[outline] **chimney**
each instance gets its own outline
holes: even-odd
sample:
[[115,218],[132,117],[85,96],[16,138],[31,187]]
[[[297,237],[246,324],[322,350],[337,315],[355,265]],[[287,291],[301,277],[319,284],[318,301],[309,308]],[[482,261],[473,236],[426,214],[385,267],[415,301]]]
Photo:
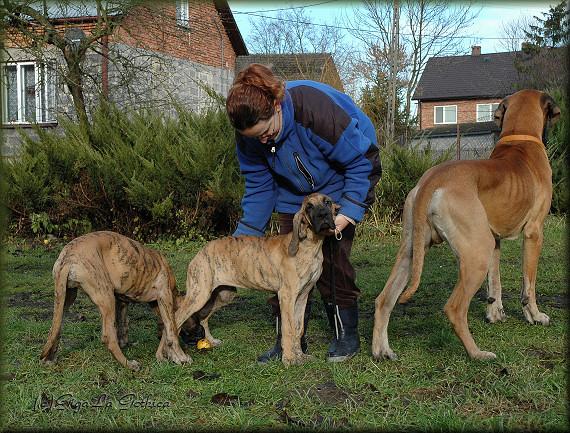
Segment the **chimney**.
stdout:
[[470,48],[472,48],[472,52],[471,55],[474,56],[480,56],[481,54],[481,46],[475,45]]

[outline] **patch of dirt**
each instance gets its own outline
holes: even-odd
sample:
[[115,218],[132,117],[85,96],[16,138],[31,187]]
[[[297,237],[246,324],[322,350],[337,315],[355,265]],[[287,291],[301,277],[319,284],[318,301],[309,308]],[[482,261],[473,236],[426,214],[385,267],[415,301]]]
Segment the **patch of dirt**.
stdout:
[[560,364],[564,361],[564,357],[562,353],[556,351],[550,352],[541,348],[531,347],[525,351],[526,354],[539,359],[539,364],[544,368],[549,370],[553,370],[556,364]]
[[537,300],[538,305],[547,305],[551,307],[560,309],[564,309],[568,308],[569,304],[568,300],[568,296],[564,295],[554,295],[550,296],[546,295],[538,295]]
[[26,292],[19,292],[14,294],[8,298],[8,307],[30,307],[47,308],[51,309],[53,302],[52,297],[42,293]]
[[308,394],[311,398],[315,398],[321,402],[325,404],[333,405],[337,405],[342,404],[348,400],[351,399],[350,394],[343,389],[338,387],[333,381],[329,381],[319,384],[310,389],[309,390]]

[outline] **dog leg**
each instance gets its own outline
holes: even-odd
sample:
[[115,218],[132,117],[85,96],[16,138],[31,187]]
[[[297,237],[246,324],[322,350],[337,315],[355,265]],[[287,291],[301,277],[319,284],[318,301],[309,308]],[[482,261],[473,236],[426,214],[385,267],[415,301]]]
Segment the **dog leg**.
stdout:
[[177,364],[190,363],[192,359],[181,349],[179,341],[179,328],[176,327],[174,305],[174,296],[172,291],[168,286],[167,281],[162,284],[158,281],[157,286],[159,286],[157,299],[158,307],[163,324],[163,330],[162,337],[156,355],[157,361],[162,361],[165,357]]
[[302,363],[303,359],[297,355],[302,352],[300,346],[300,340],[297,340],[297,344],[295,344],[297,333],[296,319],[294,312],[296,299],[292,296],[290,287],[282,287],[278,293],[281,316],[282,337],[281,341],[282,349],[282,361],[285,366],[295,365]]
[[398,358],[389,346],[387,329],[391,313],[400,295],[405,288],[409,280],[411,269],[411,239],[407,240],[405,238],[401,245],[397,258],[385,287],[375,301],[375,310],[372,345],[372,355],[375,360],[387,359],[394,360]]
[[526,319],[530,324],[538,323],[544,325],[548,325],[550,321],[549,316],[539,311],[537,306],[535,289],[538,261],[542,246],[543,241],[542,222],[533,224],[527,224],[524,229],[523,252],[523,284],[521,292],[521,300],[523,307],[523,312]]
[[502,289],[500,279],[500,239],[495,239],[495,246],[489,268],[488,279],[488,283],[486,320],[490,323],[494,323],[506,320],[506,316],[502,302]]
[[215,311],[232,302],[237,294],[235,290],[221,290],[217,295],[214,301],[214,303],[211,309],[206,317],[200,321],[200,323],[204,329],[205,333],[205,338],[209,341],[212,346],[216,347],[221,345],[222,341],[213,337],[210,331],[208,321]]
[[487,275],[495,246],[495,240],[489,229],[485,210],[480,202],[475,198],[459,192],[447,195],[450,199],[446,201],[446,205],[441,207],[432,219],[439,231],[447,234],[447,239],[459,262],[459,279],[444,308],[445,313],[453,326],[455,332],[462,342],[467,352],[471,358],[480,360],[496,358],[495,354],[491,352],[481,351],[476,344],[468,328],[468,312],[470,301],[480,287]]
[[312,359],[313,358],[310,354],[303,353],[301,345],[301,338],[303,334],[304,327],[305,313],[307,306],[308,299],[310,295],[312,286],[302,290],[295,303],[294,317],[295,331],[293,346],[295,356],[298,360],[298,363],[303,363]]
[[128,342],[128,318],[127,314],[128,304],[127,302],[122,301],[116,297],[116,309],[117,331],[119,345],[121,349],[127,346]]
[[394,360],[398,358],[389,346],[387,329],[391,313],[400,295],[405,288],[409,280],[411,271],[412,245],[413,223],[413,204],[418,188],[414,188],[407,196],[404,208],[402,225],[403,229],[400,247],[390,275],[382,291],[375,300],[375,309],[373,333],[372,346],[372,355],[375,360],[387,359]]
[[127,360],[120,347],[118,341],[115,315],[116,311],[115,298],[112,287],[104,288],[99,282],[99,286],[95,289],[90,289],[84,288],[93,302],[98,308],[100,312],[102,321],[102,341],[120,364],[134,371],[140,370],[140,364],[134,360]]

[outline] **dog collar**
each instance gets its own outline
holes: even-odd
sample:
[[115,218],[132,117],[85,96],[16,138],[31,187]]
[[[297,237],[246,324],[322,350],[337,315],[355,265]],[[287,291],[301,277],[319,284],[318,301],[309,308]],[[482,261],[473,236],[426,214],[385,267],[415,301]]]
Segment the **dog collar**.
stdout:
[[544,146],[542,140],[530,135],[518,135],[514,134],[516,135],[508,135],[503,137],[498,140],[497,144],[506,143],[514,141],[531,141],[541,145]]

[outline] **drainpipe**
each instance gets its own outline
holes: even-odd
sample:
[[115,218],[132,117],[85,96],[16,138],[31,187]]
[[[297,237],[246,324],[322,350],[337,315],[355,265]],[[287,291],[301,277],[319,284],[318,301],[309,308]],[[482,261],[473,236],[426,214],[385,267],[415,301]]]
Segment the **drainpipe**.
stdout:
[[221,62],[220,77],[220,90],[222,90],[223,84],[223,74],[225,65],[224,60],[224,40],[223,35],[218,24],[218,23],[215,18],[212,18],[212,21],[216,27],[217,30],[220,37]]
[[109,86],[108,71],[109,61],[108,57],[109,53],[108,39],[108,35],[104,35],[102,39],[102,91],[104,99],[107,100],[109,95]]

